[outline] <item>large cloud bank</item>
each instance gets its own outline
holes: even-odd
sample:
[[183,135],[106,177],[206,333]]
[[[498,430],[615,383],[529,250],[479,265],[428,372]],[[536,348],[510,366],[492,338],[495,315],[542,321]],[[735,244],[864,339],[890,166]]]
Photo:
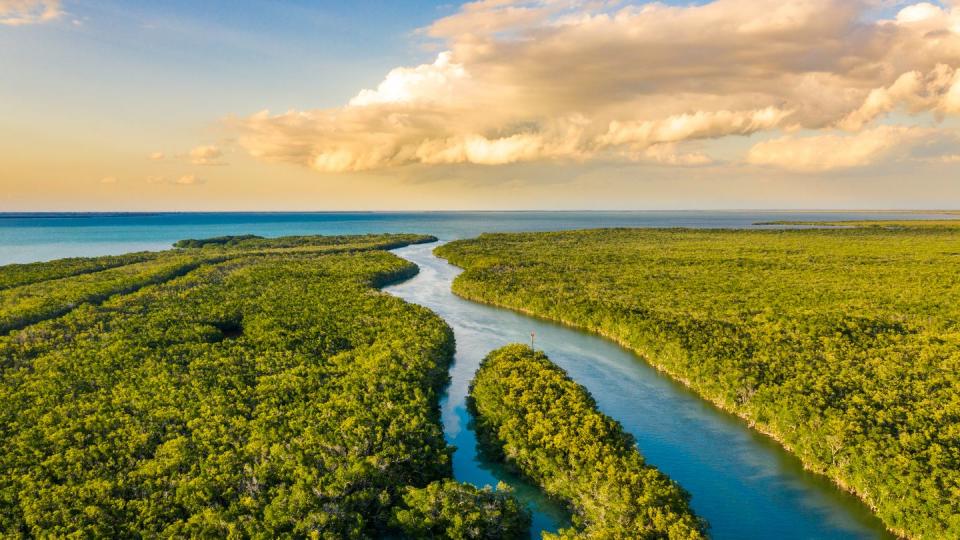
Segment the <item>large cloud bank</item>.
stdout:
[[704,165],[713,160],[698,147],[715,139],[756,135],[759,140],[738,159],[745,165],[811,172],[863,166],[886,159],[911,159],[911,148],[942,148],[956,155],[954,133],[936,122],[960,109],[960,5],[922,3],[902,4],[893,16],[879,17],[877,9],[891,3],[875,0],[716,0],[705,5],[677,7],[656,3],[628,5],[607,2],[563,0],[484,0],[463,5],[456,13],[433,23],[422,32],[445,49],[430,64],[392,69],[377,88],[362,90],[342,108],[257,114],[229,120],[241,143],[254,157],[296,163],[326,172],[364,171],[414,164],[503,164],[526,161],[620,159],[658,162],[669,165]]

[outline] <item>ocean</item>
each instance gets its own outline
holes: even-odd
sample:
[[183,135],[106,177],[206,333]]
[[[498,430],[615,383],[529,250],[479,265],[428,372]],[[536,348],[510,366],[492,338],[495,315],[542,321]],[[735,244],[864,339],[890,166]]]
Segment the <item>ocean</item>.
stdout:
[[401,232],[432,234],[443,240],[473,237],[485,232],[558,230],[609,227],[669,227],[736,228],[752,227],[755,222],[775,220],[820,220],[918,218],[943,219],[943,215],[900,212],[787,211],[654,211],[492,212],[326,212],[304,213],[270,212],[164,213],[0,213],[0,264],[32,262],[68,257],[118,254],[135,251],[168,249],[176,240],[236,234],[255,234],[270,237],[276,236],[317,234],[332,235]]

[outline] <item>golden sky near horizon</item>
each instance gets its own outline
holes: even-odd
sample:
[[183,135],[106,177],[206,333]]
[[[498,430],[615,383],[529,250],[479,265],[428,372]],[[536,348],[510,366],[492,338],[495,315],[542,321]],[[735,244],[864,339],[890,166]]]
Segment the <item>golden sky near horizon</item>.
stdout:
[[242,33],[242,21],[204,12],[161,16],[117,5],[47,0],[0,0],[0,108],[0,211],[49,210],[251,210],[614,208],[956,208],[960,197],[960,4],[874,0],[717,0],[690,4],[561,0],[485,0],[426,12],[426,20],[396,21],[410,26],[396,34],[410,49],[329,34],[284,42],[284,20]]

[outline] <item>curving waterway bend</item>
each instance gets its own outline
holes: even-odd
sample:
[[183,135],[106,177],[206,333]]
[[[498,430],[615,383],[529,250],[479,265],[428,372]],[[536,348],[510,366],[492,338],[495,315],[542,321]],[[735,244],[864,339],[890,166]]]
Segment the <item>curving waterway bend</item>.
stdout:
[[711,537],[718,539],[806,539],[889,538],[882,525],[859,500],[837,489],[827,480],[804,471],[799,461],[767,438],[750,430],[743,421],[718,409],[649,366],[631,352],[602,337],[518,313],[461,299],[451,292],[452,281],[461,270],[431,254],[437,244],[407,246],[392,252],[420,266],[420,273],[408,281],[383,289],[387,292],[435,311],[453,328],[458,348],[450,371],[451,383],[441,401],[443,425],[448,442],[457,447],[452,459],[455,478],[481,486],[502,480],[514,487],[518,495],[534,512],[533,537],[538,538],[540,530],[554,530],[568,524],[568,515],[536,489],[478,455],[465,400],[469,384],[482,358],[490,351],[511,342],[529,342],[531,331],[536,333],[536,346],[591,392],[602,411],[620,422],[635,438],[644,457],[691,492],[693,509],[709,521]]

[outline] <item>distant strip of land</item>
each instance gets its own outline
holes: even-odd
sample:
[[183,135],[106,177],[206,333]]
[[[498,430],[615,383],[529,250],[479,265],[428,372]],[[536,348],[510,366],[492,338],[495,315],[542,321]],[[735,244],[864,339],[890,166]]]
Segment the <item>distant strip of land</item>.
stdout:
[[960,228],[960,218],[955,219],[933,220],[852,220],[830,221],[801,221],[783,220],[755,222],[754,225],[763,226],[798,226],[821,227],[840,227],[861,228],[865,227],[886,228]]

